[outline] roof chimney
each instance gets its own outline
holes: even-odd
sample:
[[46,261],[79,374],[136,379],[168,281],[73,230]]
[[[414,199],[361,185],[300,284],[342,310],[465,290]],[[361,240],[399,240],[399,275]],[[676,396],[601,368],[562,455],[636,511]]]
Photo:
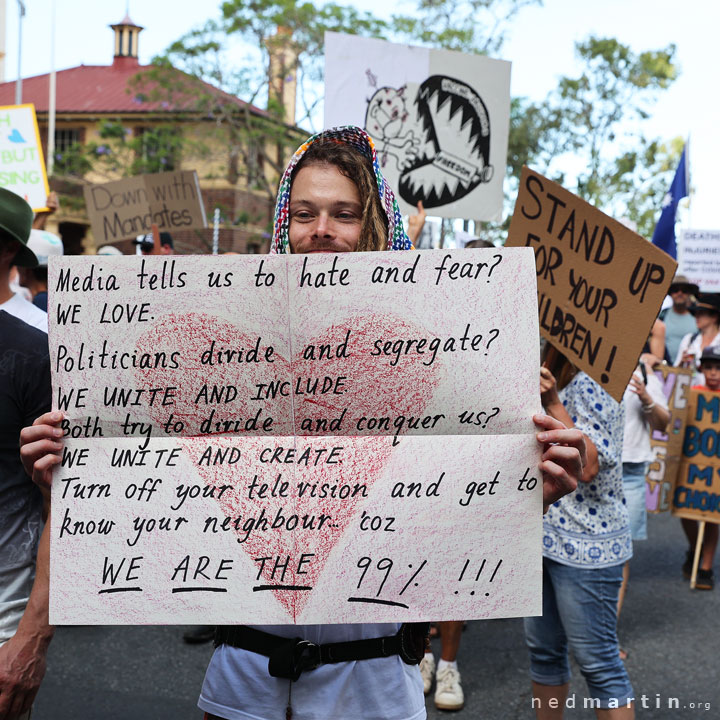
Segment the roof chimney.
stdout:
[[143,28],[135,24],[127,15],[118,23],[110,26],[114,31],[114,65],[119,63],[139,65],[138,56],[138,37]]
[[269,55],[269,101],[276,101],[282,107],[282,120],[287,123],[295,125],[297,72],[297,52],[292,41],[292,31],[288,28],[278,26],[276,34],[266,39],[266,45]]

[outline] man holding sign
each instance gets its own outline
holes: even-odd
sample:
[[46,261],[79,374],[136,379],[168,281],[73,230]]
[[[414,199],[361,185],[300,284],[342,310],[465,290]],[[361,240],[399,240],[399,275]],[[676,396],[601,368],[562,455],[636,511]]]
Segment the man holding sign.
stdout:
[[[425,716],[422,682],[416,666],[424,651],[424,633],[398,623],[371,624],[234,626],[218,628],[218,647],[208,668],[199,703],[208,718],[307,718],[320,719],[380,717],[392,720],[418,720]],[[393,194],[381,176],[373,143],[359,127],[336,128],[310,138],[293,157],[280,183],[272,253],[335,253],[411,249]],[[534,417],[538,430],[537,439],[543,449],[540,466],[543,476],[543,501],[544,507],[575,488],[583,467],[585,449],[581,434],[542,414]],[[53,466],[60,462],[60,446],[52,435],[63,414],[57,412],[39,417],[35,424],[23,431],[23,458],[37,483],[48,485]],[[237,615],[242,618],[243,608],[237,608]]]

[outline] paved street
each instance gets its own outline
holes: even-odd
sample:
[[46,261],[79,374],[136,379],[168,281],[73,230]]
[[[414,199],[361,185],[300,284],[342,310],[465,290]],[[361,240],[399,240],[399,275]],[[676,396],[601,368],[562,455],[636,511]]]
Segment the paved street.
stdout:
[[[638,699],[645,694],[647,709],[638,708],[638,716],[655,719],[720,718],[720,686],[717,681],[718,623],[720,616],[720,589],[710,592],[692,592],[680,572],[686,546],[678,520],[665,515],[649,517],[650,541],[637,543],[631,567],[631,584],[620,624],[620,640],[630,654],[627,664]],[[59,628],[50,651],[48,673],[36,703],[33,720],[158,720],[201,719],[195,703],[212,647],[185,645],[181,639],[182,627],[70,627]],[[470,623],[464,634],[459,659],[467,705],[459,714],[436,711],[430,697],[428,701],[429,718],[529,719],[533,717],[521,620],[514,619]],[[566,711],[566,718],[593,718],[593,712],[583,708],[584,683],[576,672],[570,691],[577,709]],[[676,697],[678,709],[668,708]],[[439,652],[439,641],[434,641],[435,651]]]

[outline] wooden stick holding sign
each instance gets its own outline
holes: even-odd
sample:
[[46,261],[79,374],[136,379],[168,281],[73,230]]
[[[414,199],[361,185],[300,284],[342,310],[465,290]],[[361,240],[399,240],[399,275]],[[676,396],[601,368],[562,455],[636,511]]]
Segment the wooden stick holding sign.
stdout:
[[616,400],[620,402],[677,267],[675,260],[620,223],[536,172],[523,167],[519,193],[506,244],[510,247],[532,247],[535,252],[541,334],[574,364],[602,385]]
[[704,536],[706,521],[700,521],[698,529],[698,534],[695,547],[692,570],[691,577],[691,583],[690,585],[691,589],[695,589],[696,585],[697,575]]

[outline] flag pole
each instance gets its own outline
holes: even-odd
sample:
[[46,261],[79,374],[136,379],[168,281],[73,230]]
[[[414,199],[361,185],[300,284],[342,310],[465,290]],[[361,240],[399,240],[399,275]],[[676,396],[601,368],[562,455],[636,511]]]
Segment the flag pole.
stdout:
[[52,0],[51,5],[51,40],[50,44],[51,66],[51,71],[49,81],[48,131],[47,150],[47,172],[48,176],[52,176],[54,170],[55,140],[56,102],[56,81],[55,58],[55,32],[56,10],[56,0]]

